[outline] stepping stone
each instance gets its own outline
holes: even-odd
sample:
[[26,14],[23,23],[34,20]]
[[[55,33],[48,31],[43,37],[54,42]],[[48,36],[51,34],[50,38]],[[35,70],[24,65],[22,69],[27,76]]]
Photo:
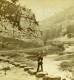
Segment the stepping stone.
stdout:
[[36,75],[36,72],[38,71],[31,69],[30,70],[29,68],[28,73],[32,75]]
[[5,57],[3,57],[2,60],[4,62],[9,62],[9,59]]
[[11,60],[10,59],[8,63],[11,64]]
[[0,57],[0,61],[4,60],[2,59],[4,58]]
[[0,59],[3,61],[4,58],[2,56]]
[[9,66],[12,70],[14,66],[14,65],[10,64]]
[[3,70],[10,70],[12,69],[8,66],[7,66],[2,69]]
[[7,59],[4,59],[1,61],[6,62]]
[[47,72],[37,72],[36,77],[41,78],[48,74]]
[[45,75],[43,79],[44,80],[61,80],[61,77],[59,76],[53,76]]
[[12,60],[10,60],[9,63],[13,65],[16,63]]
[[20,66],[20,63],[16,62],[15,62],[12,64],[16,66],[16,67]]
[[6,62],[9,62],[9,59],[5,59],[2,61]]
[[22,68],[27,67],[27,65],[25,64],[20,64],[19,67]]
[[9,63],[10,60],[8,59],[5,61]]
[[32,67],[26,67],[25,66],[24,71],[28,71],[30,69],[35,69]]

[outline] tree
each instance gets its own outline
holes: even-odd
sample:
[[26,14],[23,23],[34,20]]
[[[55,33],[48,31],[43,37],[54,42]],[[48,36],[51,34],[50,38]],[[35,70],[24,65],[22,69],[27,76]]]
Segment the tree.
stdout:
[[7,0],[0,0],[1,3],[3,3]]
[[17,4],[15,3],[19,0],[11,0],[13,2],[11,3]]
[[67,34],[72,33],[74,34],[74,25],[68,25],[67,28]]

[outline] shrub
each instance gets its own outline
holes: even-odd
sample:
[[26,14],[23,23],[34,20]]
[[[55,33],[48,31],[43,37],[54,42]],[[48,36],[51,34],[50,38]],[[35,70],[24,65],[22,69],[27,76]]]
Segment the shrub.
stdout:
[[62,62],[60,65],[60,70],[67,71],[71,71],[72,69],[72,64],[70,62],[64,61],[66,62]]

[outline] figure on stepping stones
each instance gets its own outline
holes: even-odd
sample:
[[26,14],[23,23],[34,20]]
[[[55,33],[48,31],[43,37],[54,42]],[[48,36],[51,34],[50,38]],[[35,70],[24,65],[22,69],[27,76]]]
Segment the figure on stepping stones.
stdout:
[[[39,52],[38,61],[38,63],[37,72],[42,71],[43,71],[43,58]],[[40,68],[41,66],[41,70],[39,70]]]

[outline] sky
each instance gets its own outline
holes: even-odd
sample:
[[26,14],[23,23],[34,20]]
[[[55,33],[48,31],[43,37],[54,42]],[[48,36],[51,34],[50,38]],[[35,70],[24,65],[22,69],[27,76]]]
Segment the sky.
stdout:
[[74,0],[19,0],[19,2],[23,7],[25,4],[26,8],[32,9],[32,10],[35,14],[37,21],[41,21],[55,14],[56,13],[57,13],[64,10],[65,9],[74,5]]

